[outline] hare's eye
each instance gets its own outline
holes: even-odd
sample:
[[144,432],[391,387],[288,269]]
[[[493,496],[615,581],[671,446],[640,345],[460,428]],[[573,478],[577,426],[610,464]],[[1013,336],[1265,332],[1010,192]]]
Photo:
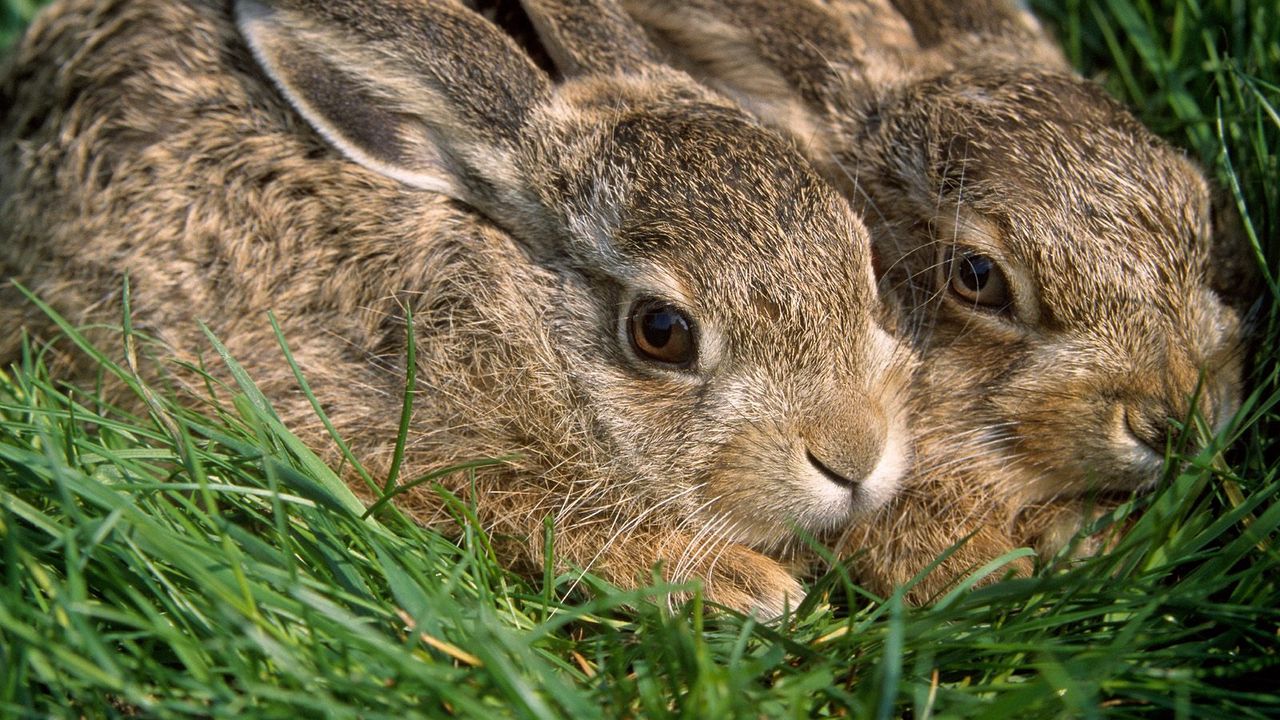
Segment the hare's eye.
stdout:
[[694,325],[691,319],[672,304],[657,299],[643,299],[636,302],[631,309],[628,323],[631,340],[636,353],[643,358],[657,362],[685,368],[691,366],[696,355]]
[[974,251],[956,249],[951,251],[948,269],[951,291],[962,300],[968,303],[998,310],[1008,307],[1011,301],[1009,290],[1004,274],[992,258]]

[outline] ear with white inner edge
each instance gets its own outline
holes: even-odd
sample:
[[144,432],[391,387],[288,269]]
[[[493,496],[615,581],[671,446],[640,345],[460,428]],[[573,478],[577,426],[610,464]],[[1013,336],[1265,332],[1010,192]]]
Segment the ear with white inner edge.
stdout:
[[235,21],[261,67],[300,114],[336,148],[354,162],[413,187],[442,193],[466,203],[501,223],[513,205],[520,206],[522,187],[515,160],[528,114],[550,96],[550,81],[507,37],[477,14],[444,0],[364,3],[353,0],[236,0]]

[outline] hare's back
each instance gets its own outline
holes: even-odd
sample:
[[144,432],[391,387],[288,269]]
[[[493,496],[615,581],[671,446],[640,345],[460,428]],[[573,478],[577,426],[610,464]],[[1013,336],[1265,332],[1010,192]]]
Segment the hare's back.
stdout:
[[[0,270],[35,290],[73,320],[115,318],[123,277],[129,275],[139,324],[176,345],[204,345],[193,318],[205,319],[223,336],[235,336],[242,325],[258,326],[269,308],[282,315],[355,317],[376,300],[384,300],[405,270],[416,265],[406,255],[445,220],[461,221],[448,202],[408,195],[396,184],[343,160],[289,108],[259,71],[233,25],[228,2],[153,0],[80,0],[53,4],[40,15],[12,53],[0,80],[0,224],[12,240],[0,245]],[[361,280],[356,273],[385,282]]]

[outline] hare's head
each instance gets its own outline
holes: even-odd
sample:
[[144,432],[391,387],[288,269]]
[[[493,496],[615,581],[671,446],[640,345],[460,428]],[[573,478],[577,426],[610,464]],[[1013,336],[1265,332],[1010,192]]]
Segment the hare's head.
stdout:
[[[1042,71],[955,71],[935,81],[919,83],[879,108],[884,121],[876,128],[860,128],[862,149],[841,159],[859,169],[869,214],[876,214],[882,287],[903,304],[930,357],[930,387],[943,396],[952,395],[956,411],[1004,440],[1014,467],[1026,469],[1026,492],[1039,497],[1093,482],[1115,489],[1135,489],[1156,481],[1162,470],[1170,422],[1191,418],[1193,405],[1212,426],[1226,421],[1236,409],[1240,379],[1240,320],[1215,291],[1220,254],[1215,248],[1209,188],[1199,170],[1147,130],[1099,88],[1079,78]],[[963,399],[945,388],[969,386]]]
[[[1220,425],[1234,413],[1240,388],[1240,322],[1219,294],[1230,290],[1223,269],[1241,267],[1227,238],[1215,237],[1208,186],[1200,171],[1091,83],[1052,67],[1053,52],[1031,66],[1012,66],[1007,52],[948,58],[946,47],[932,48],[920,66],[898,51],[884,53],[841,16],[815,2],[765,3],[749,0],[699,0],[691,4],[649,0],[627,0],[648,28],[733,94],[773,93],[751,104],[771,121],[807,138],[816,163],[862,210],[871,232],[882,293],[903,308],[906,327],[925,356],[923,391],[934,422],[971,439],[1016,492],[1030,500],[1096,486],[1125,490],[1151,485],[1161,474],[1170,424],[1198,410],[1211,425]],[[1004,24],[1023,28],[1016,41],[1029,44],[1033,23]],[[746,65],[770,82],[742,83]],[[739,57],[733,73],[721,71],[730,57]]]
[[876,506],[892,493],[908,452],[900,400],[911,357],[873,319],[878,307],[866,231],[847,205],[786,142],[689,78],[656,65],[642,34],[607,3],[525,3],[552,57],[569,80],[555,85],[502,33],[473,12],[449,2],[241,2],[237,3],[239,24],[262,66],[302,116],[352,160],[417,189],[446,194],[479,212],[510,235],[544,279],[529,302],[546,302],[544,322],[527,336],[560,360],[559,367],[540,370],[547,383],[569,387],[585,419],[551,430],[608,460],[610,476],[638,485],[648,498],[663,498],[667,514],[717,518],[724,537],[755,543],[780,542],[793,524],[814,532],[839,527],[856,510]]

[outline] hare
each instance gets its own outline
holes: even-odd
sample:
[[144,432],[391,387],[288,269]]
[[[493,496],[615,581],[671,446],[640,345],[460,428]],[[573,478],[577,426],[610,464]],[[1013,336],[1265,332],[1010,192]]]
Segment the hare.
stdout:
[[[833,532],[888,501],[909,461],[911,443],[905,401],[914,355],[881,327],[867,232],[850,207],[784,139],[684,74],[661,66],[640,30],[610,3],[526,2],[565,81],[555,84],[497,28],[459,3],[329,0],[63,0],[38,17],[3,70],[0,142],[0,222],[8,231],[0,265],[63,313],[84,322],[118,318],[121,277],[130,276],[135,324],[179,358],[194,359],[206,345],[195,319],[203,318],[270,398],[287,425],[332,460],[340,457],[282,360],[264,313],[274,309],[317,398],[351,448],[375,476],[389,473],[406,377],[406,310],[417,341],[413,411],[402,479],[468,459],[512,457],[499,466],[444,479],[444,488],[476,503],[478,516],[515,569],[541,566],[545,517],[554,519],[557,566],[587,568],[619,586],[634,587],[659,566],[669,580],[702,579],[709,598],[731,608],[772,616],[804,596],[785,562],[798,534]],[[404,495],[401,505],[423,523],[449,524],[437,492],[420,487]],[[27,310],[5,310],[30,329],[42,332]]]
[[913,343],[923,362],[917,385],[917,463],[898,500],[871,521],[852,524],[845,549],[868,587],[883,594],[911,579],[945,550],[968,537],[968,542],[910,592],[909,600],[926,601],[968,569],[1030,541],[1044,554],[1057,552],[1097,492],[1132,493],[1150,488],[1162,477],[1169,419],[1185,420],[1194,410],[1219,429],[1235,413],[1241,388],[1241,317],[1234,288],[1245,287],[1250,259],[1229,237],[1215,237],[1209,185],[1198,168],[1151,133],[1097,86],[1075,75],[1037,21],[1016,3],[997,0],[872,0],[692,0],[625,0],[626,7],[678,64],[740,101],[766,121],[792,134],[832,183],[841,187],[869,223],[882,296],[901,308],[898,332]]

